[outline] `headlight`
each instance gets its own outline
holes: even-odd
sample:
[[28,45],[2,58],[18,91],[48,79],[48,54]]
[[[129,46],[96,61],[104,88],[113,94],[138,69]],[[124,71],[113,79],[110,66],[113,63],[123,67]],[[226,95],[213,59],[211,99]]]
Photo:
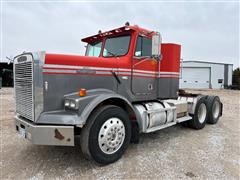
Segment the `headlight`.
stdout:
[[71,101],[70,103],[70,107],[75,109],[76,107],[76,102],[75,101]]
[[65,99],[64,104],[65,108],[76,109],[78,108],[78,104],[77,106],[78,102],[75,100],[69,99]]
[[70,105],[70,101],[69,100],[65,100],[64,105],[65,107],[69,107]]

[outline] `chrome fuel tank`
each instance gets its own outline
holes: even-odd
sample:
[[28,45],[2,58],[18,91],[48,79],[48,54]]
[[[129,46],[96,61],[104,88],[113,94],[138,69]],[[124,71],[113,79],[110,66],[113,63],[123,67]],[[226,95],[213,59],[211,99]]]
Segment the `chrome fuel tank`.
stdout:
[[168,103],[154,102],[148,102],[150,103],[146,103],[138,104],[134,105],[134,106],[139,113],[143,122],[141,124],[143,125],[143,129],[147,129],[158,126],[174,121],[174,115],[173,111],[166,111],[166,108],[170,108],[171,107]]

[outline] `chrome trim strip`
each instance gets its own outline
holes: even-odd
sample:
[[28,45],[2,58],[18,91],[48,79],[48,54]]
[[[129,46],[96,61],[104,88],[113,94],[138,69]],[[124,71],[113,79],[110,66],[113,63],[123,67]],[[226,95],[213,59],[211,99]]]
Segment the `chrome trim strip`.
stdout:
[[36,52],[32,53],[33,57],[34,64],[33,79],[33,85],[34,89],[33,93],[34,101],[34,108],[35,120],[36,122],[43,110],[43,100],[44,96],[43,87],[43,66],[45,62],[45,52],[43,51],[39,51],[41,52]]

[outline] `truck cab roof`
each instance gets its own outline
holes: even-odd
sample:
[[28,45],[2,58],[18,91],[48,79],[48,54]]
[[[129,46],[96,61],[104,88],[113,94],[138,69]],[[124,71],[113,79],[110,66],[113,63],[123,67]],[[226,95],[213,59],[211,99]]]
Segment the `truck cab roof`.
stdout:
[[103,38],[107,37],[108,36],[112,36],[125,34],[129,32],[134,31],[141,34],[142,35],[147,36],[151,36],[156,33],[156,32],[145,29],[140,27],[136,25],[132,26],[125,26],[114,29],[109,31],[103,32],[99,32],[98,34],[84,38],[83,37],[82,41],[87,43],[91,43],[103,40]]

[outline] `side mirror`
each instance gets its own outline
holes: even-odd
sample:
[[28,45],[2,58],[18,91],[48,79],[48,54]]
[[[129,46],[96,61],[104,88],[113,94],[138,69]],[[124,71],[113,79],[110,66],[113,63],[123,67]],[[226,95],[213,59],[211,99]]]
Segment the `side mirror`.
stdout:
[[152,57],[158,60],[161,60],[161,45],[162,41],[160,33],[156,33],[158,34],[154,34],[152,37]]

